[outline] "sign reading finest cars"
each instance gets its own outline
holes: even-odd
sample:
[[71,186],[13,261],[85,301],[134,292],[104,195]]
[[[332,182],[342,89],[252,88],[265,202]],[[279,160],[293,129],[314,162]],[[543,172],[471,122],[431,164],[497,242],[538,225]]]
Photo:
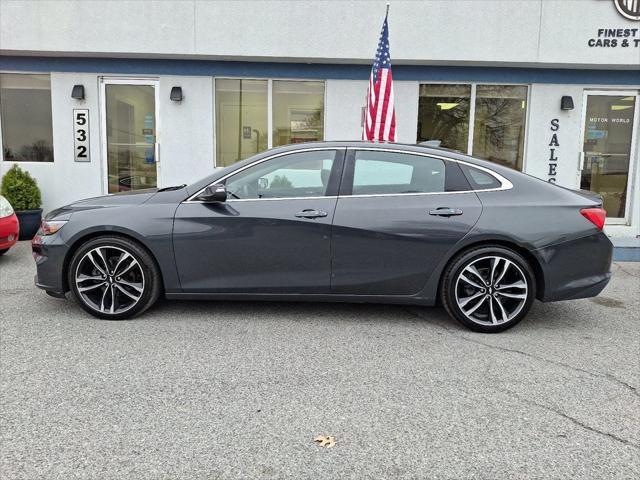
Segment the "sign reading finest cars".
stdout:
[[640,47],[640,28],[599,28],[597,31],[597,35],[589,39],[587,43],[589,47],[622,48],[636,48]]
[[74,131],[74,158],[76,162],[90,162],[89,143],[89,109],[73,109]]

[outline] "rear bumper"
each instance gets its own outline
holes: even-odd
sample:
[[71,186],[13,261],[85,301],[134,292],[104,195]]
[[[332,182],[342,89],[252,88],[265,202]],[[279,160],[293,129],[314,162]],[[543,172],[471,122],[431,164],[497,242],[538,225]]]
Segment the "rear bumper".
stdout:
[[544,280],[544,286],[539,298],[546,302],[593,297],[599,294],[606,286],[610,280],[613,246],[610,240],[603,232],[598,232],[592,235],[550,246],[532,252],[539,262],[543,272]]
[[14,213],[13,215],[6,217],[0,219],[0,250],[8,249],[14,245],[18,241],[19,233],[19,223],[17,218]]

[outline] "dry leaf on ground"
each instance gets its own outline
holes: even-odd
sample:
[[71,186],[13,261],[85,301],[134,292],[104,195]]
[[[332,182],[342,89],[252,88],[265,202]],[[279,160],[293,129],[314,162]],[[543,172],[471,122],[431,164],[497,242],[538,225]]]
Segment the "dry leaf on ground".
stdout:
[[329,448],[335,446],[335,438],[332,436],[318,436],[314,438],[314,442],[316,442],[319,446]]

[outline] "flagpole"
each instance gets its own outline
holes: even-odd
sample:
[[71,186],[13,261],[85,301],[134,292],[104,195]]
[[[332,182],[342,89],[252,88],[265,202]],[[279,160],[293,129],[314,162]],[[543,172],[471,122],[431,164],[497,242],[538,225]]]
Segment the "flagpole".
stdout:
[[386,4],[386,12],[385,17],[389,16],[388,15],[389,7],[390,7],[390,3],[388,1]]

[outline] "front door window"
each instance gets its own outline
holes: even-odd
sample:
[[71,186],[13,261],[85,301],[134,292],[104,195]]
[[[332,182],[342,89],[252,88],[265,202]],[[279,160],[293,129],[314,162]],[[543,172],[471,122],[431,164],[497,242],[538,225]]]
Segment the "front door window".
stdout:
[[629,175],[632,162],[632,149],[637,95],[588,94],[586,100],[583,153],[584,157],[582,168],[580,188],[598,193],[602,196],[608,217],[624,219],[627,215],[629,188]]
[[337,150],[320,150],[288,154],[260,163],[234,175],[226,181],[227,190],[231,199],[258,199],[289,198],[320,197],[326,194],[335,156]]
[[105,86],[106,144],[107,172],[108,176],[108,192],[113,193],[132,190],[157,187],[156,153],[157,125],[154,85],[144,84],[107,83]]

